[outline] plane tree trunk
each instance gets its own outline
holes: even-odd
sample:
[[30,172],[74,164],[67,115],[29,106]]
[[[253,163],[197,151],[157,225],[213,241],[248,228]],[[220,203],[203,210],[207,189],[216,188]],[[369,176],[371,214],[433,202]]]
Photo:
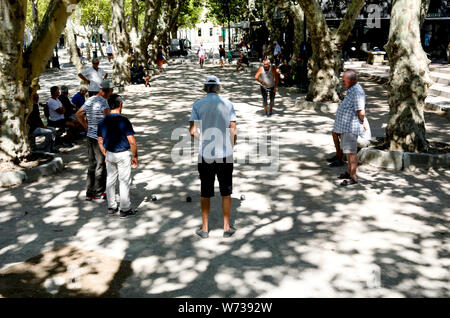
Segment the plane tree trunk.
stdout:
[[402,151],[415,152],[426,151],[428,147],[424,115],[424,107],[428,89],[430,85],[429,61],[421,45],[420,32],[420,26],[426,16],[430,0],[394,0],[392,8],[389,39],[385,48],[389,57],[390,65],[390,79],[388,85],[388,91],[390,111],[386,134],[390,151]]
[[83,70],[83,66],[81,62],[80,58],[78,54],[78,47],[76,42],[74,29],[72,21],[69,19],[67,22],[66,31],[67,32],[65,32],[68,44],[68,50],[70,54],[71,60],[71,61],[75,66],[77,70],[77,74],[82,72]]
[[116,49],[113,69],[115,86],[124,88],[123,87],[130,83],[130,66],[132,57],[130,54],[130,38],[126,27],[124,5],[124,0],[111,0],[111,18],[113,34],[113,37]]
[[0,92],[0,160],[20,162],[30,154],[30,148],[27,136],[29,131],[26,122],[26,114],[30,113],[31,103],[32,86],[36,86],[36,80],[45,69],[48,59],[50,58],[71,12],[68,8],[69,5],[78,3],[78,0],[60,0],[51,2],[35,36],[31,44],[23,54],[22,50],[25,26],[27,0],[18,0],[14,1],[0,0],[0,22],[0,33],[2,37],[0,44]]
[[350,35],[356,20],[365,3],[365,0],[351,0],[348,6],[347,11],[337,30],[332,30],[328,27],[321,8],[317,0],[299,0],[298,2],[303,10],[308,23],[307,24],[312,46],[312,55],[308,62],[308,76],[310,80],[310,84],[308,93],[306,97],[307,100],[325,102],[338,102],[342,97],[343,88],[340,84],[340,74],[343,70],[342,50],[343,46]]
[[157,32],[158,26],[158,20],[161,14],[163,6],[166,1],[160,0],[146,0],[145,5],[146,5],[144,26],[142,32],[142,36],[140,37],[139,44],[135,49],[139,64],[147,66],[151,61],[150,53],[148,49],[150,44],[153,43],[155,37]]

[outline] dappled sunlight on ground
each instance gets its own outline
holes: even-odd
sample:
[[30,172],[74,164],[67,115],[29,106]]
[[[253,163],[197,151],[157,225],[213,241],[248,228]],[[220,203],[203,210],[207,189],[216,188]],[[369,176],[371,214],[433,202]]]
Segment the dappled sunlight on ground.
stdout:
[[[23,290],[24,295],[63,296],[182,297],[363,297],[416,296],[449,297],[450,293],[449,181],[449,172],[442,170],[410,172],[385,171],[366,166],[359,168],[360,183],[352,188],[339,188],[337,176],[344,168],[329,168],[325,160],[334,150],[330,133],[334,119],[332,115],[298,111],[294,106],[296,95],[280,89],[272,118],[263,118],[259,88],[251,75],[209,65],[202,70],[191,64],[169,65],[168,71],[152,79],[150,89],[140,85],[129,86],[123,94],[125,99],[124,112],[134,125],[140,156],[140,167],[133,171],[131,195],[133,205],[138,208],[137,217],[123,220],[106,215],[106,202],[84,202],[87,157],[84,142],[62,153],[66,168],[61,174],[15,188],[1,189],[0,218],[0,295],[7,297],[17,295],[24,282],[35,282]],[[201,225],[198,171],[195,161],[189,159],[175,165],[171,159],[171,151],[180,140],[171,140],[173,129],[187,129],[192,103],[204,95],[201,89],[205,76],[216,73],[223,83],[223,95],[234,103],[238,119],[238,141],[236,152],[250,153],[255,150],[244,142],[245,136],[251,139],[272,133],[278,135],[280,160],[278,170],[267,170],[268,163],[240,161],[234,167],[234,192],[232,196],[232,222],[238,230],[230,239],[224,239],[220,196],[216,182],[216,195],[211,201],[210,238],[202,240],[193,233]],[[363,82],[368,96],[368,110],[375,126],[382,127],[387,115],[381,85]],[[102,259],[102,263],[86,262],[89,275],[82,271],[81,288],[71,286],[50,288],[51,279],[66,277],[68,263],[92,258]],[[432,130],[429,135],[448,137],[448,128],[445,132]],[[99,286],[93,289],[90,279],[99,276]],[[187,195],[192,197],[192,203],[185,202]],[[31,259],[41,253],[45,255],[37,259]],[[157,196],[157,201],[150,200],[153,194]],[[246,200],[238,200],[245,193]],[[429,127],[440,126],[432,122]]]

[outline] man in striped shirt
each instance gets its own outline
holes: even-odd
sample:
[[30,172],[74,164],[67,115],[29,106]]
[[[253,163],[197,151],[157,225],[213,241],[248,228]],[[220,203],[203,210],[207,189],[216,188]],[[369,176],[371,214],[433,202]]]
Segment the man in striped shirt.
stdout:
[[87,138],[88,156],[89,164],[87,176],[87,181],[86,200],[91,201],[93,200],[106,199],[106,172],[105,157],[101,151],[97,139],[98,139],[97,128],[99,123],[104,117],[110,113],[110,109],[107,100],[113,91],[113,83],[109,80],[104,80],[100,86],[101,90],[98,94],[89,98],[81,108],[77,111],[76,116],[78,120],[87,132]]

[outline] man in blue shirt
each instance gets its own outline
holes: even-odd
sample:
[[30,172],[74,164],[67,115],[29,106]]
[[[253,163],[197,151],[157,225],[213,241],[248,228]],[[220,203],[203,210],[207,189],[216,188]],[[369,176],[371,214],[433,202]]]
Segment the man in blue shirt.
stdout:
[[[190,119],[190,135],[200,139],[200,144],[198,170],[200,175],[201,185],[201,199],[202,227],[196,231],[196,234],[203,238],[208,238],[208,218],[210,210],[210,198],[214,196],[214,187],[215,177],[217,174],[222,200],[222,205],[224,220],[224,237],[229,237],[234,234],[235,230],[230,224],[233,160],[233,146],[236,141],[236,115],[232,103],[218,95],[220,91],[220,80],[215,76],[207,76],[204,89],[208,96],[196,101],[193,106]],[[199,124],[200,130],[200,135],[197,130],[197,124]]]
[[[111,111],[98,125],[98,143],[101,150],[106,159],[106,166],[107,174],[106,189],[108,204],[108,214],[113,215],[118,212],[119,208],[115,199],[115,187],[117,179],[119,179],[120,201],[120,217],[125,218],[129,216],[135,215],[136,212],[131,209],[129,190],[131,179],[131,167],[138,168],[138,159],[137,146],[132,125],[128,119],[121,115],[123,104],[123,100],[120,95],[114,94],[108,98],[108,104]],[[132,158],[130,158],[130,147],[132,152]]]
[[72,104],[76,105],[75,106],[75,112],[85,104],[86,98],[85,98],[87,91],[87,87],[85,86],[81,86],[79,92],[75,94],[72,98]]

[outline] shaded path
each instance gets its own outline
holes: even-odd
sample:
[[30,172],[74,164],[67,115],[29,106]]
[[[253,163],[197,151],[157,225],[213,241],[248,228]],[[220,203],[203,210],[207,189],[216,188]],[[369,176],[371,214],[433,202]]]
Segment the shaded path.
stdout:
[[[289,297],[440,296],[450,296],[449,229],[449,205],[450,177],[448,171],[410,172],[381,171],[367,166],[360,169],[360,185],[349,189],[339,189],[336,177],[341,171],[327,166],[324,158],[333,151],[330,134],[334,117],[298,111],[294,108],[295,97],[282,90],[277,98],[274,116],[268,119],[262,117],[259,90],[248,74],[217,70],[207,66],[203,71],[185,64],[171,66],[168,72],[156,78],[151,89],[141,85],[128,87],[125,96],[124,114],[130,117],[137,134],[141,166],[133,173],[132,200],[139,209],[139,217],[125,220],[105,216],[106,203],[84,201],[86,158],[83,143],[64,155],[66,169],[62,174],[34,183],[11,189],[1,189],[0,216],[0,267],[25,260],[40,253],[65,244],[84,250],[92,250],[127,263],[131,270],[117,270],[117,274],[105,278],[105,284],[123,297],[212,297]],[[192,103],[202,96],[201,83],[212,72],[224,82],[224,95],[234,103],[238,118],[238,130],[261,136],[268,127],[278,130],[280,162],[279,171],[262,171],[263,163],[235,165],[232,218],[238,230],[231,239],[222,239],[222,221],[218,188],[212,203],[210,239],[202,240],[193,234],[200,223],[199,183],[195,163],[184,161],[178,164],[172,162],[170,153],[179,140],[170,140],[174,128],[187,128]],[[240,140],[235,152],[244,152],[247,148]],[[0,275],[0,295],[8,294]],[[185,203],[185,196],[192,195],[193,203]],[[158,201],[151,202],[151,194],[158,195]],[[242,192],[247,196],[245,201],[238,200]],[[380,288],[368,288],[373,284],[377,285],[378,275]],[[72,296],[89,293],[82,290]]]

